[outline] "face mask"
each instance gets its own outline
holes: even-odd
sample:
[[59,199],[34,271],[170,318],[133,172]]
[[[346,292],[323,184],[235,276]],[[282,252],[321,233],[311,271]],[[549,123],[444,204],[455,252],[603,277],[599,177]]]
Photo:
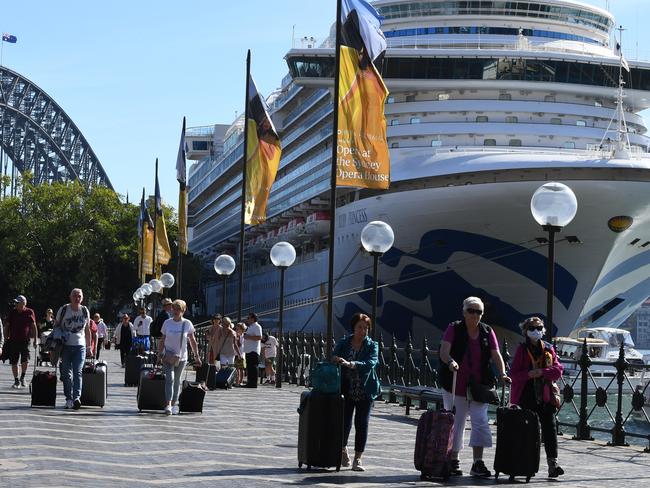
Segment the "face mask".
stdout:
[[543,332],[538,330],[528,330],[527,332],[527,336],[532,340],[537,341],[541,340],[543,336]]

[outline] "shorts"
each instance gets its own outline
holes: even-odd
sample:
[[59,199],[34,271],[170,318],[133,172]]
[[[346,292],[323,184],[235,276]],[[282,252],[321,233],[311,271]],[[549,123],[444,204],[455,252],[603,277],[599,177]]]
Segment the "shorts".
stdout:
[[273,368],[275,368],[276,364],[276,359],[275,357],[271,357],[269,358],[265,358],[265,363],[266,365],[270,365]]
[[21,341],[16,341],[10,340],[6,342],[9,347],[9,360],[11,365],[17,365],[20,357],[20,362],[23,363],[30,361],[30,355],[29,346],[30,342],[29,340]]

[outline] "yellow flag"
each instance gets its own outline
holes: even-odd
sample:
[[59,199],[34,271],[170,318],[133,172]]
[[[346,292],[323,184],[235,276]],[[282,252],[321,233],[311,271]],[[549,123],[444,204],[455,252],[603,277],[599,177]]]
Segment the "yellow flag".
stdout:
[[156,265],[167,265],[171,258],[171,252],[166,230],[164,218],[162,215],[158,215],[156,225]]
[[341,46],[340,59],[337,150],[337,185],[376,189],[388,189],[390,182],[390,159],[386,136],[386,122],[384,112],[384,106],[388,91],[373,63],[368,62],[364,68],[360,64],[360,55],[358,50],[345,46]]
[[139,245],[139,262],[142,263],[142,267],[140,271],[141,281],[142,283],[146,282],[146,274],[152,275],[153,273],[152,263],[153,247],[154,234],[153,229],[146,225],[145,224],[143,234],[144,244]]

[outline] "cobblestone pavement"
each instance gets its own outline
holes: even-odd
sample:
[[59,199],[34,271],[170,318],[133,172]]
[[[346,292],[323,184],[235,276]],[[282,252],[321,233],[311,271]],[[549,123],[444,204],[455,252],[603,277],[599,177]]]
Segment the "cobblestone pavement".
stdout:
[[[412,465],[417,413],[407,418],[400,406],[377,403],[371,420],[369,441],[364,460],[367,472],[298,469],[296,453],[298,416],[296,410],[302,388],[286,385],[280,390],[273,387],[208,392],[203,414],[190,414],[168,417],[155,413],[139,413],[136,407],[136,389],[123,387],[123,371],[119,366],[117,353],[104,351],[109,367],[109,398],[105,408],[83,408],[78,411],[64,410],[61,390],[57,396],[57,409],[31,409],[29,390],[13,390],[9,364],[0,365],[0,487],[94,487],[142,486],[243,487],[297,485],[372,487],[387,486],[429,486],[437,483],[421,482]],[[558,482],[548,481],[543,472],[531,480],[531,485],[560,484],[567,487],[595,487],[650,486],[650,455],[637,448],[613,448],[597,442],[578,442],[560,438],[560,461],[568,473]],[[463,477],[450,480],[454,486],[494,486],[494,481]],[[487,449],[486,464],[491,467],[494,449]],[[507,478],[501,478],[499,485],[508,485]],[[463,469],[469,472],[469,462],[463,462]],[[463,453],[468,460],[471,455],[468,449]]]

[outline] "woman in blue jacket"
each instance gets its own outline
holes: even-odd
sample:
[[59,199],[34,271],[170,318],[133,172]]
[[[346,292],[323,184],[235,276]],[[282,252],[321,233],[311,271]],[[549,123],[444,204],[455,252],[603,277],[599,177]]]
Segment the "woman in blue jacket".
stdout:
[[342,369],[342,391],[345,398],[344,431],[344,445],[341,465],[346,467],[350,465],[350,460],[347,449],[347,444],[351,428],[353,413],[355,428],[355,455],[351,470],[358,471],[365,471],[361,461],[367,439],[370,413],[374,400],[380,393],[380,385],[376,371],[376,367],[378,363],[378,344],[369,337],[368,333],[371,327],[371,319],[363,313],[355,313],[352,318],[350,326],[352,333],[341,340],[336,346],[333,352],[333,361],[341,365]]

